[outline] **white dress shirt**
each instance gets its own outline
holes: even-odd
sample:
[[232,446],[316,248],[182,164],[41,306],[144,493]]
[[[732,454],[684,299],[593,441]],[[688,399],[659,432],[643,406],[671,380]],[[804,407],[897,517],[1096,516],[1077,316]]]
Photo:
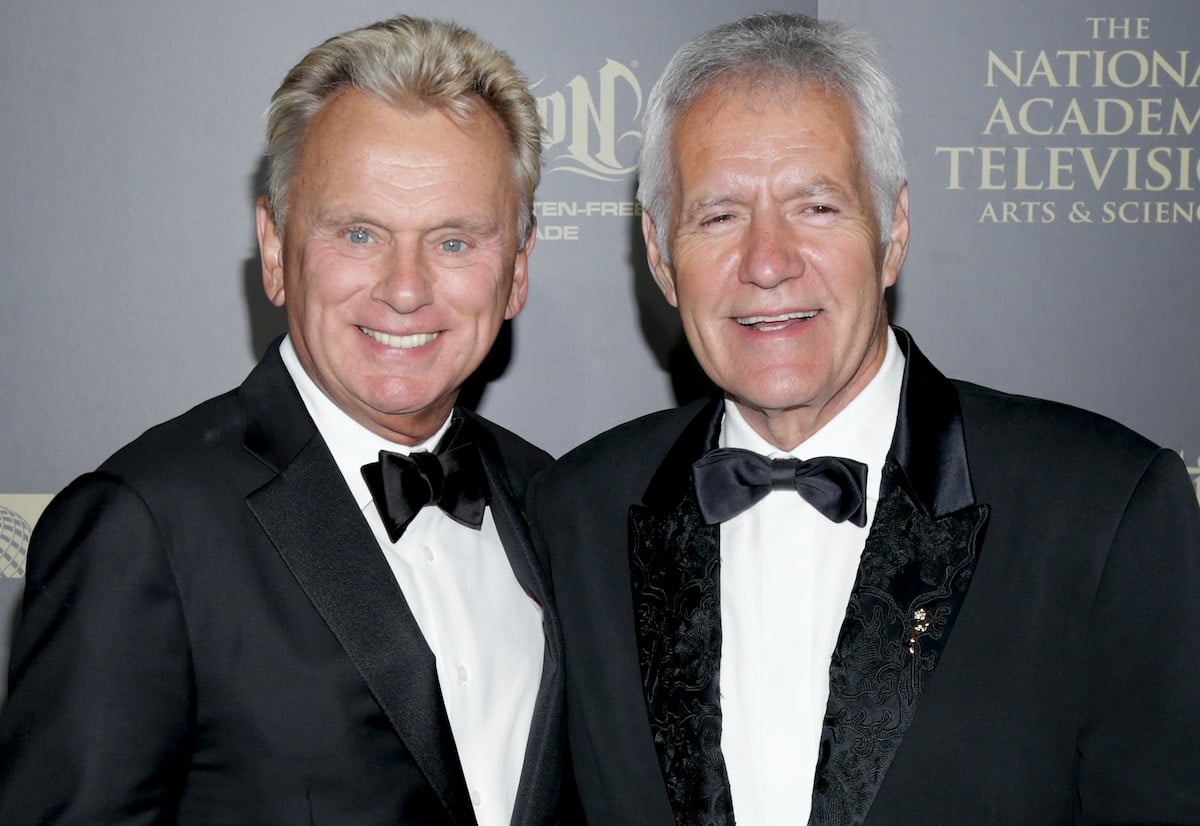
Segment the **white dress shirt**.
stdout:
[[361,466],[377,460],[380,449],[404,454],[419,450],[433,450],[450,425],[449,418],[425,444],[409,447],[390,442],[362,427],[330,401],[303,370],[289,337],[280,345],[283,361],[382,550],[429,648],[434,653],[440,688],[479,826],[509,826],[512,814],[543,665],[544,643],[541,608],[519,586],[499,538],[490,507],[486,509],[480,531],[461,526],[436,507],[423,507],[397,542],[391,543],[361,472]]
[[855,459],[867,465],[867,527],[831,522],[793,491],[776,491],[720,527],[722,651],[720,686],[723,723],[722,748],[730,781],[734,811],[739,826],[799,825],[808,822],[814,776],[827,700],[830,663],[878,499],[881,472],[895,427],[905,360],[889,328],[886,356],[877,376],[833,420],[789,453],[774,448],[749,426],[733,402],[726,401],[719,446],[743,448],[773,458],[792,456],[804,460],[827,455]]

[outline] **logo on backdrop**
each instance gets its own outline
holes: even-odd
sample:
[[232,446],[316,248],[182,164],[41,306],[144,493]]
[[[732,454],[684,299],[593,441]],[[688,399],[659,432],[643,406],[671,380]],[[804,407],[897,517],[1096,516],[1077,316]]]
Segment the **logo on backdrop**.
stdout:
[[980,56],[984,107],[977,109],[978,140],[969,145],[936,146],[947,191],[975,191],[986,196],[974,211],[980,223],[1033,224],[1200,224],[1200,147],[1196,146],[1200,122],[1200,52],[1169,47],[1161,40],[1179,35],[1166,23],[1157,31],[1151,17],[1082,17],[1062,49],[990,49]]
[[25,560],[32,527],[21,515],[0,505],[0,578],[23,578],[25,574]]
[[628,178],[636,169],[636,161],[641,142],[641,133],[636,128],[642,113],[643,97],[641,86],[632,68],[610,57],[591,78],[580,74],[571,79],[563,89],[537,98],[538,107],[546,132],[546,171],[550,173],[570,173],[604,181],[619,181]]
[[[638,126],[643,112],[644,94],[636,73],[637,61],[626,64],[610,58],[593,72],[574,76],[562,88],[537,97],[538,108],[545,128],[545,161],[544,192],[568,193],[564,196],[535,202],[538,240],[577,241],[590,222],[611,218],[628,219],[640,216],[640,207],[633,199],[613,200],[614,188],[602,185],[616,183],[626,185],[614,191],[624,194],[631,193],[642,136]],[[589,181],[601,182],[600,192],[585,183]],[[541,82],[533,85],[535,93],[540,91]]]

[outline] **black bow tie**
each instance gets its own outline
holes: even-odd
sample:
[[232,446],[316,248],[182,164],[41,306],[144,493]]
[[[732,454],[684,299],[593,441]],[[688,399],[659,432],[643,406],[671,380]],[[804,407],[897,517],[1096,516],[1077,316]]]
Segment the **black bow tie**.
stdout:
[[458,423],[442,442],[447,446],[434,453],[419,451],[407,455],[380,450],[379,461],[362,466],[362,472],[391,542],[397,541],[420,509],[428,505],[436,505],[457,522],[477,530],[482,524],[484,510],[489,500],[489,491],[482,462],[476,445],[458,436]]
[[733,448],[721,448],[709,452],[694,464],[692,471],[701,513],[706,523],[711,525],[726,521],[751,507],[773,490],[793,490],[833,522],[850,521],[860,528],[866,525],[865,493],[867,466],[858,461],[837,457],[819,457],[806,461],[791,458],[769,459],[751,451]]

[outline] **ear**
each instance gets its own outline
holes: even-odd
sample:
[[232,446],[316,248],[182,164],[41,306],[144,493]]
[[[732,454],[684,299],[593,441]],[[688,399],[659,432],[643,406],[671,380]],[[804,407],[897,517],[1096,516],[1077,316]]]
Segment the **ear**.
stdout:
[[907,183],[904,183],[897,195],[894,207],[892,224],[889,234],[889,241],[885,249],[881,270],[882,283],[885,288],[893,286],[896,282],[901,268],[906,258],[909,238],[909,220],[908,216],[909,204]]
[[283,242],[265,198],[261,196],[256,203],[256,227],[259,246],[264,290],[269,300],[276,306],[283,306],[285,298],[284,291]]
[[509,320],[515,317],[524,306],[528,291],[528,258],[532,251],[536,240],[536,220],[535,220],[523,245],[516,252],[511,290],[507,303],[504,318]]
[[654,280],[671,306],[678,307],[674,273],[673,268],[665,262],[658,241],[658,234],[654,219],[649,212],[642,211],[642,228],[647,254],[647,260]]

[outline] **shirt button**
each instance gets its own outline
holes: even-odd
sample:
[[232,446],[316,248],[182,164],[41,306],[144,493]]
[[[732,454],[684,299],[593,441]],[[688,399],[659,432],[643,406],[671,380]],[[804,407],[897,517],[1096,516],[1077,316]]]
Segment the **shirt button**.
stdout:
[[424,558],[428,562],[434,562],[434,553],[433,549],[429,546],[424,546],[423,551]]
[[476,789],[472,789],[470,792],[471,801],[473,806],[477,807],[481,805],[481,797],[480,792]]
[[463,665],[459,665],[457,669],[457,675],[460,683],[465,684],[469,681],[469,676],[467,668]]

